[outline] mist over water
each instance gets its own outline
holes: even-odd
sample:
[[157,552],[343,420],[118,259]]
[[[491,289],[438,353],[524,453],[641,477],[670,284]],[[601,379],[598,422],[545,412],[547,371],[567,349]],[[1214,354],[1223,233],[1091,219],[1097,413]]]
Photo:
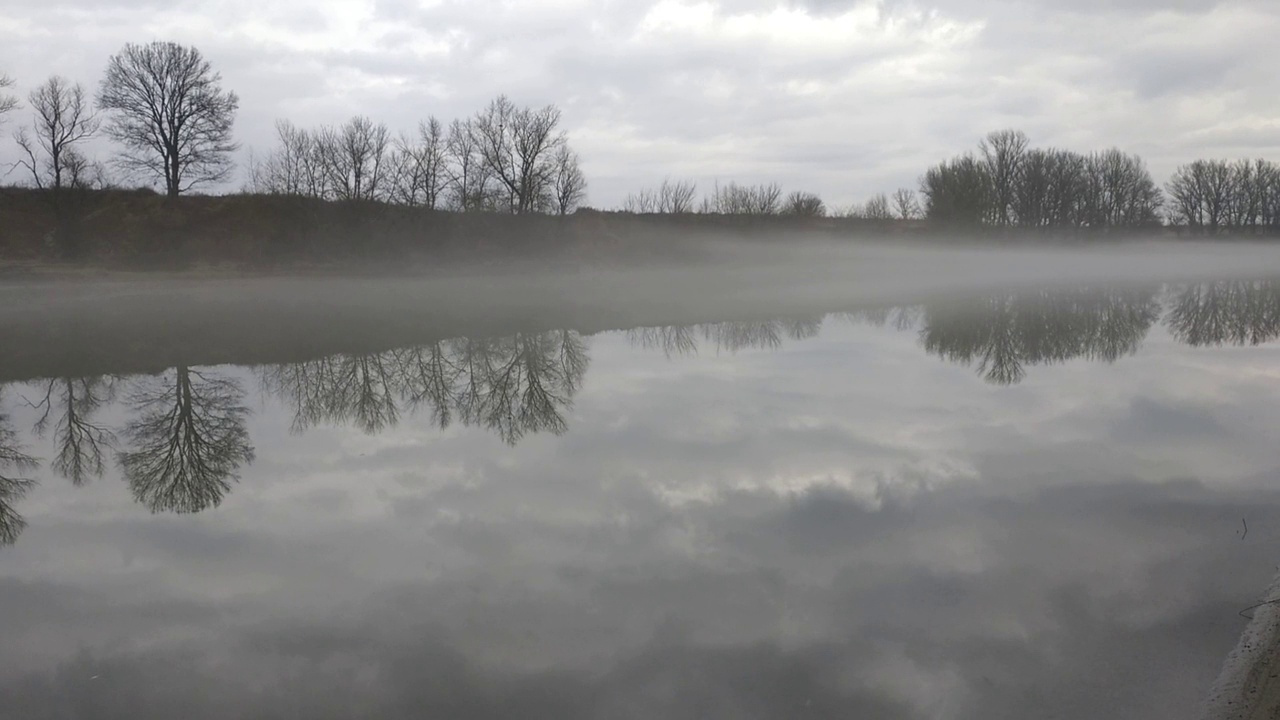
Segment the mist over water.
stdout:
[[1196,717],[1255,603],[1271,581],[1280,508],[1274,429],[1280,426],[1280,252],[1261,245],[1201,243],[1022,249],[879,244],[852,246],[774,243],[713,247],[702,260],[583,271],[526,266],[425,276],[224,277],[210,271],[157,278],[10,281],[0,287],[0,594],[9,639],[0,647],[0,717],[278,717],[745,717],[985,718],[990,717]]

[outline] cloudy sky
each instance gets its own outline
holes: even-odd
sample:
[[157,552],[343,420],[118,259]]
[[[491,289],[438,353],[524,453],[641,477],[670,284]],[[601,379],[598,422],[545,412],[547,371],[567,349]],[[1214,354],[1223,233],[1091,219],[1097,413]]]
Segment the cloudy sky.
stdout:
[[631,190],[671,177],[772,182],[819,192],[836,206],[914,182],[927,163],[970,147],[988,130],[1011,126],[1026,130],[1036,142],[1085,150],[1114,145],[1143,154],[1161,180],[1180,161],[1198,156],[1280,156],[1280,89],[1273,38],[1280,34],[1280,6],[1269,0],[709,0],[549,0],[538,2],[483,0],[55,0],[12,2],[0,14],[0,70],[16,77],[24,90],[53,72],[96,85],[107,57],[126,42],[165,39],[195,45],[208,56],[243,100],[236,131],[247,148],[267,149],[277,117],[304,124],[336,122],[362,112],[405,131],[427,114],[447,118],[469,115],[500,92],[526,104],[556,103],[590,179],[592,204],[613,207]]

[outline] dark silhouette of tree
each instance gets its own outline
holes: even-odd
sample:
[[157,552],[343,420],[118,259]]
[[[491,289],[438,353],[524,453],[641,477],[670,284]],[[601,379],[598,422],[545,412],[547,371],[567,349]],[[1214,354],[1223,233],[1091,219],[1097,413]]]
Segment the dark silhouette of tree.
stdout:
[[499,97],[473,118],[469,126],[482,165],[507,194],[506,209],[517,214],[537,211],[540,198],[551,184],[554,173],[554,159],[556,152],[566,141],[564,133],[559,130],[560,112],[553,104],[537,109],[518,107],[504,95]]
[[79,487],[91,477],[101,477],[105,469],[104,454],[115,447],[116,439],[111,430],[95,421],[94,417],[104,404],[115,398],[115,382],[113,378],[92,377],[88,378],[59,378],[46,381],[44,396],[31,406],[43,412],[34,425],[35,433],[44,436],[55,416],[53,441],[58,452],[51,465],[55,472]]
[[734,181],[722,186],[717,183],[710,196],[705,197],[700,211],[704,213],[732,215],[778,215],[783,209],[781,187],[775,183],[755,185],[740,185]]
[[928,170],[921,181],[921,193],[924,198],[924,213],[926,218],[943,226],[973,229],[982,227],[991,215],[993,193],[990,172],[987,166],[970,155],[964,155],[950,161],[946,161]]
[[338,355],[301,363],[276,366],[267,369],[264,378],[266,386],[289,400],[295,409],[293,432],[302,432],[320,423],[343,424],[351,423],[370,435],[399,423],[402,375],[395,354],[389,352],[352,355]]
[[279,145],[260,162],[251,162],[249,185],[251,190],[258,193],[323,198],[330,197],[325,169],[318,144],[314,134],[285,120],[278,120],[275,125]]
[[264,389],[283,398],[294,407],[293,431],[302,432],[319,423],[352,423],[369,434],[397,424],[407,409],[411,414],[429,408],[433,424],[443,428],[457,418],[467,425],[489,428],[513,445],[526,434],[547,431],[562,433],[566,426],[562,413],[582,383],[588,360],[585,343],[576,332],[558,331],[488,339],[461,339],[381,353],[337,356],[307,362],[266,368],[262,375]]
[[315,147],[325,179],[326,195],[335,200],[377,200],[386,198],[392,167],[392,139],[385,124],[374,122],[366,116],[355,116],[339,127],[322,127],[315,135]]
[[24,129],[19,131],[16,138],[25,158],[19,161],[28,171],[37,187],[58,191],[72,184],[77,179],[68,177],[69,170],[67,156],[77,152],[77,145],[91,138],[97,131],[100,125],[82,86],[54,75],[27,96],[34,114],[32,128],[34,137]]
[[16,140],[24,157],[19,162],[29,173],[36,187],[49,190],[48,196],[58,223],[57,239],[64,257],[74,257],[80,254],[78,224],[81,213],[80,192],[104,184],[103,173],[98,165],[89,161],[80,150],[80,145],[94,136],[100,124],[81,85],[73,83],[54,75],[28,95],[34,115],[31,134],[24,128],[17,133]]
[[420,122],[415,137],[401,136],[396,143],[395,160],[395,176],[391,199],[401,204],[435,209],[441,203],[446,177],[446,138],[443,125],[434,116]]
[[657,326],[631,329],[627,331],[628,342],[634,347],[661,350],[667,357],[696,355],[698,348],[695,326]]
[[1084,187],[1083,204],[1084,221],[1091,229],[1138,228],[1158,223],[1162,194],[1139,157],[1125,154],[1116,148],[1088,156],[1086,163],[1087,182]]
[[824,202],[817,194],[801,191],[794,191],[788,195],[783,203],[782,214],[795,217],[824,217],[827,211]]
[[568,429],[562,411],[571,406],[572,398],[579,388],[589,363],[585,344],[577,333],[568,330],[534,334],[520,334],[495,340],[459,340],[457,358],[463,377],[456,401],[460,414],[466,424],[481,426],[496,432],[506,442],[513,445],[528,433],[549,432],[559,435]]
[[552,212],[562,216],[568,214],[578,207],[586,198],[587,184],[586,178],[580,167],[578,154],[565,144],[557,148],[552,158],[552,171],[550,187],[550,205]]
[[443,342],[437,342],[427,346],[398,351],[398,363],[403,372],[403,393],[409,407],[415,411],[425,407],[430,408],[433,424],[443,429],[448,427],[453,419],[455,394],[461,371],[448,346]]
[[6,90],[14,85],[14,81],[9,75],[0,74],[0,123],[3,123],[5,115],[18,107],[18,101],[17,97],[9,94]]
[[7,414],[0,412],[0,546],[13,544],[26,526],[25,520],[13,507],[35,484],[34,480],[20,475],[37,468],[38,462],[34,457],[26,454]]
[[868,200],[860,213],[860,217],[870,220],[885,221],[893,219],[893,211],[888,197],[882,193],[878,193]]
[[899,220],[911,220],[919,216],[920,212],[920,208],[915,191],[908,188],[900,188],[893,194],[893,210]]
[[1185,226],[1194,232],[1202,234],[1280,232],[1280,165],[1264,160],[1231,162],[1224,160],[1198,160],[1177,168],[1166,187],[1170,199],[1169,216],[1173,223]]
[[1020,382],[1025,376],[1025,366],[1065,362],[1076,357],[1111,362],[1135,352],[1160,314],[1160,306],[1151,290],[1099,290],[1081,289],[996,294],[969,300],[925,305],[920,333],[926,350],[951,362],[973,365],[988,382],[1004,385]]
[[243,404],[244,392],[237,380],[183,366],[143,384],[134,391],[130,401],[137,416],[126,428],[129,450],[120,453],[120,462],[135,498],[154,512],[194,513],[219,505],[233,481],[238,480],[240,467],[254,460],[254,452],[246,428],[248,410]]
[[99,108],[110,113],[106,133],[126,148],[118,160],[124,170],[162,180],[168,197],[174,198],[194,187],[225,180],[233,169],[231,155],[238,147],[230,134],[239,102],[236,93],[222,90],[221,77],[196,49],[169,42],[153,42],[145,45],[127,44],[118,54],[111,57],[97,97]]
[[666,179],[656,189],[644,189],[639,192],[628,195],[623,204],[623,211],[640,214],[683,214],[695,212],[696,183],[689,181],[673,181]]
[[1172,335],[1180,341],[1193,346],[1243,345],[1258,345],[1280,338],[1280,283],[1273,281],[1253,281],[1238,280],[1189,285],[1174,291],[1166,321]]
[[446,186],[451,208],[463,212],[490,209],[494,208],[495,196],[492,174],[486,165],[480,150],[480,142],[472,127],[472,121],[454,120],[451,124],[446,138],[445,151],[448,162],[446,168]]
[[991,211],[990,222],[997,227],[1007,227],[1013,224],[1013,206],[1021,165],[1030,142],[1025,133],[1015,130],[999,130],[991,133],[979,143],[979,151],[990,185],[989,203]]

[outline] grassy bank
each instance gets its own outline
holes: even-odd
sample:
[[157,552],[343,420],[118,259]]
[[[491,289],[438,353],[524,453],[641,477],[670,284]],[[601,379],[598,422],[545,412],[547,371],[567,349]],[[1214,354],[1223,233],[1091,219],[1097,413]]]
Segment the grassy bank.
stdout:
[[[56,204],[47,190],[0,188],[0,260],[10,264],[68,260],[91,267],[131,268],[228,267],[237,269],[320,266],[351,268],[366,265],[419,268],[466,263],[492,264],[538,258],[552,263],[687,259],[705,253],[707,241],[779,242],[806,238],[853,241],[874,239],[960,241],[969,238],[1027,242],[1027,232],[967,234],[921,221],[702,214],[643,215],[585,210],[564,217],[533,214],[459,213],[375,202],[340,202],[276,195],[187,196],[172,201],[146,189],[67,192]],[[1107,237],[1078,233],[1035,234],[1035,242]],[[1173,231],[1159,229],[1144,234],[1174,237]]]

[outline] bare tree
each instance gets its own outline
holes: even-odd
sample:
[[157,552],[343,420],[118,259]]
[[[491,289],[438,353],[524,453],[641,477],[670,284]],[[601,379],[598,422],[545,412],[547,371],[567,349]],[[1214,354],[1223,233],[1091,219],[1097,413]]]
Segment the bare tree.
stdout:
[[136,499],[155,512],[165,511],[193,513],[218,505],[238,475],[240,466],[254,460],[254,451],[245,426],[249,410],[243,406],[244,391],[236,380],[179,366],[173,373],[137,389],[131,400],[139,416],[128,425],[126,432],[131,448],[120,454],[120,464]]
[[35,480],[17,475],[33,469],[39,464],[36,459],[26,453],[6,414],[0,412],[0,546],[13,544],[26,526],[26,521],[13,507],[13,503],[25,496],[35,484]]
[[827,211],[824,202],[817,194],[803,191],[792,191],[787,197],[783,204],[782,214],[791,216],[804,217],[824,217]]
[[641,214],[683,214],[693,212],[696,195],[696,183],[689,181],[672,181],[668,178],[663,180],[660,186],[655,189],[644,189],[639,192],[628,195],[623,204],[623,211]]
[[563,132],[559,131],[560,112],[553,104],[537,109],[518,107],[505,96],[501,96],[474,117],[469,126],[485,168],[503,187],[509,197],[505,204],[515,213],[533,212],[537,209],[539,198],[549,184],[553,170],[553,158],[558,148],[567,142]]
[[782,189],[777,183],[757,185],[739,185],[735,181],[723,186],[716,184],[711,195],[703,200],[702,212],[716,214],[775,215],[781,211]]
[[78,487],[91,477],[101,477],[105,471],[104,452],[115,446],[115,436],[107,427],[96,421],[94,417],[103,404],[113,399],[115,394],[115,383],[112,378],[92,377],[88,378],[59,378],[47,381],[44,397],[32,406],[43,411],[33,427],[37,434],[44,435],[55,413],[57,417],[54,432],[54,443],[58,453],[52,462],[51,468]]
[[555,152],[552,158],[551,196],[553,210],[560,215],[567,215],[585,200],[587,184],[585,176],[580,168],[578,155],[569,148],[567,144],[562,144]]
[[250,186],[254,192],[309,197],[326,197],[328,193],[324,170],[314,134],[304,129],[297,127],[287,120],[278,120],[275,125],[279,144],[263,161],[250,164]]
[[70,184],[67,169],[69,155],[75,155],[77,145],[91,138],[101,126],[80,83],[73,84],[60,76],[52,76],[28,96],[34,115],[33,126],[34,138],[24,128],[16,134],[16,140],[26,158],[19,162],[30,172],[36,187],[52,189],[57,192]]
[[317,152],[330,194],[336,200],[370,200],[383,199],[390,169],[391,139],[386,124],[376,123],[364,116],[356,116],[337,128],[323,127],[316,135]]
[[446,188],[452,208],[461,211],[483,210],[491,206],[492,177],[480,152],[478,139],[470,121],[454,120],[450,125],[445,145],[446,167]]
[[889,220],[893,219],[893,213],[888,197],[882,193],[878,193],[868,200],[864,207],[862,215],[865,219],[874,220]]
[[9,75],[0,74],[0,122],[3,122],[4,116],[18,106],[18,101],[17,97],[9,94],[5,91],[14,85],[14,81]]
[[118,160],[124,170],[162,180],[168,197],[175,198],[194,187],[227,179],[233,167],[231,155],[239,146],[232,141],[231,131],[239,101],[236,93],[222,90],[221,77],[196,49],[169,42],[153,42],[146,45],[127,44],[120,53],[111,57],[98,94],[98,107],[111,113],[106,132],[126,148]]
[[1014,130],[1002,130],[991,133],[979,143],[979,151],[987,170],[991,185],[991,209],[993,213],[991,223],[1002,227],[1009,226],[1012,222],[1012,209],[1019,168],[1029,144],[1029,138],[1023,132]]
[[920,212],[919,204],[915,192],[909,188],[899,188],[894,194],[892,199],[894,212],[900,220],[910,220],[919,216]]
[[395,180],[392,187],[391,198],[394,202],[412,206],[419,206],[435,209],[440,202],[446,179],[446,139],[443,126],[436,118],[432,117],[419,123],[417,135],[413,138],[402,136],[396,141],[395,158]]

